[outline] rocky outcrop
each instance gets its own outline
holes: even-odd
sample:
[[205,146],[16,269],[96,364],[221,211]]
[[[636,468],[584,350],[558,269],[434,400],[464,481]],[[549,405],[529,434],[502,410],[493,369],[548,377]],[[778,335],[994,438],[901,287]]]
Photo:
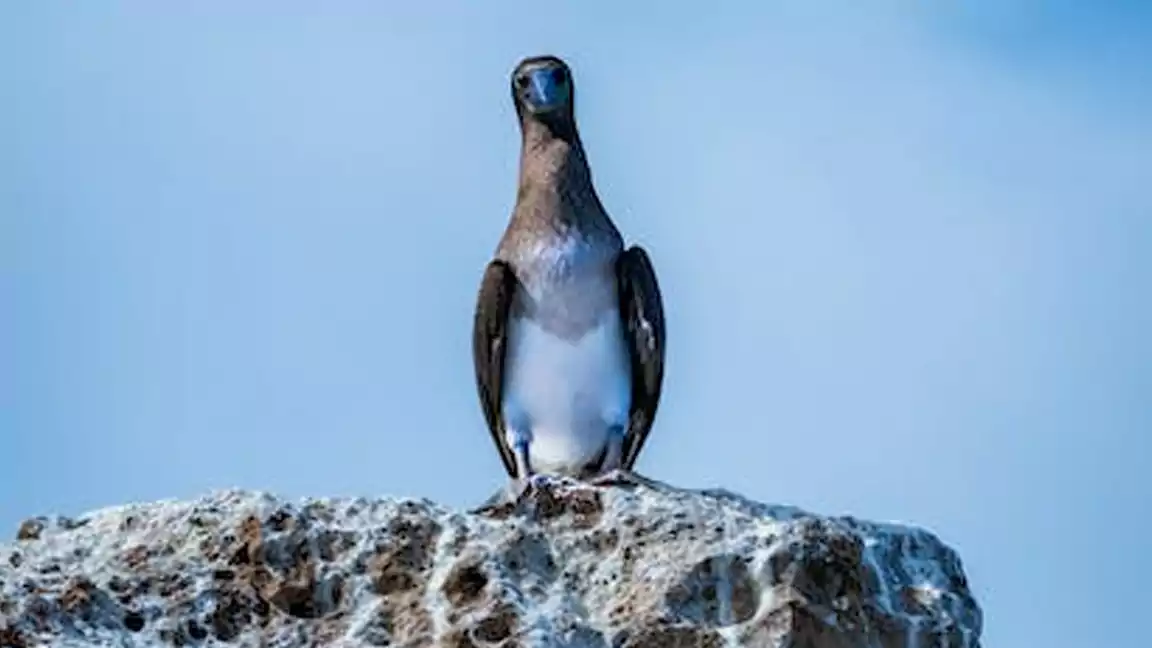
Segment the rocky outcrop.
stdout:
[[23,523],[13,544],[0,547],[0,646],[386,646],[622,648],[761,646],[804,648],[978,647],[982,613],[970,594],[958,556],[927,531],[754,503],[723,491],[688,491],[648,482],[596,487],[561,479],[530,491],[519,504],[477,513],[454,511],[427,501],[388,499],[312,499],[290,502],[262,493],[227,491],[194,500],[130,505],[97,511],[76,519],[40,518]]

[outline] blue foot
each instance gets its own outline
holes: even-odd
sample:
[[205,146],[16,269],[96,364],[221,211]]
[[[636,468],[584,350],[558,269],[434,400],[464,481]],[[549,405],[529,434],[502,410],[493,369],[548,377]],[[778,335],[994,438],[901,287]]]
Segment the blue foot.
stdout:
[[553,477],[549,475],[541,473],[534,473],[528,479],[528,481],[533,488],[540,488],[554,481]]
[[631,470],[623,469],[615,469],[600,474],[588,480],[588,483],[597,486],[642,486],[657,490],[666,489],[660,483],[646,477],[644,477]]

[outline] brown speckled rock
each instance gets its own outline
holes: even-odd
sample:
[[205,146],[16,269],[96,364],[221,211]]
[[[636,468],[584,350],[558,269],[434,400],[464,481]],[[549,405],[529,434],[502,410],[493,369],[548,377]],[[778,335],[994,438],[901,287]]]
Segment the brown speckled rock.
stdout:
[[968,590],[958,556],[930,533],[914,528],[819,516],[791,508],[757,504],[723,491],[687,491],[656,483],[596,487],[562,480],[530,493],[518,508],[506,507],[479,514],[448,510],[426,501],[349,499],[286,501],[264,494],[229,490],[189,502],[162,502],[105,509],[74,520],[38,518],[22,526],[15,543],[0,547],[0,646],[386,646],[628,648],[755,646],[806,648],[979,647],[981,612]]

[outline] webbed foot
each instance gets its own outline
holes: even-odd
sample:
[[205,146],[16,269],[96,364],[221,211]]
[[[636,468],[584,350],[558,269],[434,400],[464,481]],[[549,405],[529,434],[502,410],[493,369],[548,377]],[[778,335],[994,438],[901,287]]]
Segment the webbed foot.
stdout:
[[587,481],[590,485],[597,486],[643,486],[654,489],[658,489],[662,487],[658,482],[642,476],[630,470],[617,468],[600,474],[593,477]]
[[523,478],[516,479],[510,481],[507,487],[509,501],[517,503],[526,495],[533,491],[540,490],[553,480],[549,475],[539,473],[535,473]]
[[490,513],[504,508],[515,509],[526,496],[545,487],[553,480],[551,476],[544,474],[536,473],[523,478],[511,479],[482,505],[470,511],[471,513],[478,514]]

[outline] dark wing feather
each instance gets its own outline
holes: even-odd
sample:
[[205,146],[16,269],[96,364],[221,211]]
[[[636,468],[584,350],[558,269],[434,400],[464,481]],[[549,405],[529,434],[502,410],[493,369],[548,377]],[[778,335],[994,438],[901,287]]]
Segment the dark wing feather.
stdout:
[[504,361],[507,344],[507,321],[516,285],[516,278],[511,268],[504,261],[494,260],[487,265],[479,291],[474,316],[473,339],[473,354],[475,375],[481,404],[487,425],[509,476],[515,477],[515,457],[505,442],[504,428],[501,410]]
[[622,464],[624,469],[631,470],[654,421],[661,392],[665,361],[666,335],[662,298],[652,265],[646,252],[640,246],[633,246],[620,254],[616,266],[621,315],[632,367],[632,392],[629,428],[623,451]]

